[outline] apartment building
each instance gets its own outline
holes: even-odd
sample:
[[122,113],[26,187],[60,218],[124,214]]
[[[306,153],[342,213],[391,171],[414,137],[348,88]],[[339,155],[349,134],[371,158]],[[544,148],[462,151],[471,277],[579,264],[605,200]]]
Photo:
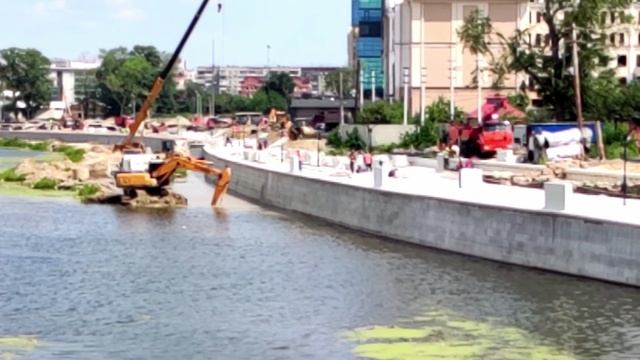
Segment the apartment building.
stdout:
[[64,101],[69,105],[74,104],[82,100],[85,96],[89,96],[91,91],[95,91],[96,80],[94,72],[99,68],[101,63],[98,61],[73,61],[62,59],[51,59],[50,72],[49,77],[53,84],[53,89],[52,100],[57,101]]
[[302,69],[298,67],[251,67],[229,66],[216,66],[214,70],[211,66],[208,67],[198,67],[193,78],[194,82],[211,89],[215,78],[217,92],[224,92],[235,95],[240,94],[243,89],[243,81],[247,78],[265,78],[269,72],[283,72],[287,73],[293,77],[300,77],[302,74]]
[[[386,96],[399,100],[404,98],[404,81],[408,78],[411,109],[416,113],[425,105],[440,97],[454,100],[455,104],[468,111],[474,110],[477,106],[477,87],[473,84],[476,59],[460,42],[457,32],[462,25],[466,16],[478,8],[490,18],[496,31],[506,35],[512,34],[517,30],[528,30],[531,44],[542,46],[547,40],[547,27],[542,20],[544,1],[540,0],[403,0],[387,0],[385,23],[385,66],[387,70]],[[640,31],[635,24],[640,23],[640,6],[635,2],[629,9],[621,13],[603,12],[602,21],[611,25],[608,43],[612,62],[603,65],[614,69],[622,84],[640,76]],[[483,88],[483,97],[497,92],[506,93],[514,92],[529,81],[522,74],[509,74],[501,88],[492,88],[493,79],[489,70],[489,60],[481,57],[481,70],[480,81]],[[496,57],[500,56],[502,49],[496,40],[490,48]],[[623,24],[620,20],[622,15],[634,18],[633,24]]]

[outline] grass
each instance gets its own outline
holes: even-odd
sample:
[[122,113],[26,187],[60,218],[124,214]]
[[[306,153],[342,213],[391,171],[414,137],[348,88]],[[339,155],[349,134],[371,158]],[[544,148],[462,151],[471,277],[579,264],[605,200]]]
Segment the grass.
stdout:
[[[11,139],[0,139],[0,147],[23,149],[42,152],[46,152],[50,151],[51,145],[49,142],[31,142],[15,138]],[[81,162],[84,158],[85,150],[76,148],[68,145],[62,145],[55,148],[54,151],[64,154],[69,160],[75,163]]]
[[26,178],[23,174],[19,174],[17,173],[15,168],[13,168],[0,172],[0,181],[5,182],[22,182],[26,180]]
[[31,197],[43,197],[56,198],[71,197],[75,194],[69,191],[51,190],[36,190],[22,185],[18,183],[0,182],[0,196]]
[[80,199],[84,200],[95,195],[99,192],[100,192],[100,187],[96,185],[92,184],[85,184],[78,188],[76,188],[77,194],[77,195]]
[[47,142],[31,142],[15,138],[11,139],[0,139],[0,147],[16,148],[23,149],[28,149],[33,151],[37,151],[44,152],[49,151],[51,145]]
[[42,178],[33,185],[33,189],[38,190],[56,190],[58,183],[56,180],[48,178]]
[[62,145],[58,147],[54,150],[57,152],[63,153],[69,160],[75,163],[79,163],[80,162],[84,159],[85,151],[86,150],[76,148],[68,145]]

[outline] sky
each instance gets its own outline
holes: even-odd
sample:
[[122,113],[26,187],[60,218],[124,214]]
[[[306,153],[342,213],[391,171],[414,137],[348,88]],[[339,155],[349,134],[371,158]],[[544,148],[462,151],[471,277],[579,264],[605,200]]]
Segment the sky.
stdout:
[[[215,39],[215,64],[266,66],[269,57],[271,66],[281,65],[286,66],[338,66],[347,64],[347,33],[350,22],[350,0],[211,0],[208,8],[182,54],[189,68],[212,64],[213,44]],[[164,51],[172,53],[202,0],[0,0],[0,8],[3,15],[0,25],[0,49],[11,47],[37,48],[49,57],[74,60],[96,58],[100,50],[120,46],[153,45]],[[223,4],[222,13],[216,12],[219,1]]]

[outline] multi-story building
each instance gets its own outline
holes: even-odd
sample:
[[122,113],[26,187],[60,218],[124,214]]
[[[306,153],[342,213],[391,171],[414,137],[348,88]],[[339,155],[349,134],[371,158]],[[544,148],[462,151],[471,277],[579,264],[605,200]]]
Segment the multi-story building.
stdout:
[[314,96],[320,96],[324,95],[328,93],[326,86],[326,76],[330,73],[338,70],[340,68],[334,67],[301,67],[301,77],[308,80],[309,84],[308,93]]
[[384,0],[352,0],[352,28],[349,35],[349,43],[356,49],[350,49],[350,64],[358,73],[366,97],[371,95],[372,90],[376,91],[377,96],[383,96],[385,83],[383,63],[383,33],[384,25],[383,21],[384,7]]
[[[508,36],[519,30],[528,30],[531,45],[543,46],[547,38],[548,27],[542,20],[544,0],[387,0],[385,35],[385,66],[387,70],[386,95],[399,101],[404,98],[404,75],[408,70],[409,90],[409,99],[413,113],[440,97],[453,98],[455,104],[468,111],[476,109],[478,100],[477,89],[474,83],[476,59],[464,46],[459,39],[458,30],[463,24],[465,17],[477,8],[490,18],[495,31]],[[620,23],[620,13],[603,12],[601,19],[610,25],[609,49],[612,59],[611,63],[602,65],[614,68],[621,83],[635,79],[640,73],[637,69],[640,64],[640,30],[635,26],[640,20],[640,5],[636,2],[623,14],[635,18],[631,25]],[[508,93],[515,91],[530,82],[523,74],[509,74],[500,88],[492,87],[494,78],[488,69],[488,59],[481,57],[481,69],[480,82],[483,88],[483,97],[497,92]],[[496,40],[490,47],[495,57],[499,57],[503,50]]]
[[75,104],[91,94],[90,93],[95,90],[96,83],[95,72],[100,66],[100,62],[72,61],[60,59],[51,59],[50,73],[49,77],[53,83],[53,89],[52,100],[57,101],[63,101],[70,105]]
[[198,67],[195,74],[194,81],[208,88],[211,88],[215,78],[216,85],[215,88],[220,93],[224,92],[235,95],[240,94],[242,88],[242,84],[245,78],[249,77],[264,78],[271,72],[284,72],[294,77],[300,77],[302,72],[300,67],[250,67],[228,66],[216,66],[214,70],[210,67]]

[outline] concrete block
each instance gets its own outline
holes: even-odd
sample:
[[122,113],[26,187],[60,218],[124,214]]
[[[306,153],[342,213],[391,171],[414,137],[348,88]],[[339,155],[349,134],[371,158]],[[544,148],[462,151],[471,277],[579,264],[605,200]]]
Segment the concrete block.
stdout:
[[380,166],[376,166],[373,170],[374,178],[374,188],[378,189],[382,187],[384,182],[384,167]]
[[483,185],[483,172],[481,169],[469,168],[463,168],[460,175],[461,179],[462,189],[476,189]]
[[392,163],[395,168],[399,168],[406,167],[410,166],[408,158],[406,155],[393,155],[391,159]]
[[439,173],[441,173],[445,171],[445,159],[444,154],[440,153],[439,153],[436,158],[437,162],[436,172]]
[[290,173],[294,174],[298,174],[300,173],[300,169],[301,163],[299,158],[295,155],[294,155],[290,157]]
[[548,210],[558,211],[562,211],[566,210],[572,196],[573,192],[573,186],[570,182],[558,181],[551,182],[546,182],[544,186],[545,196],[545,209]]

